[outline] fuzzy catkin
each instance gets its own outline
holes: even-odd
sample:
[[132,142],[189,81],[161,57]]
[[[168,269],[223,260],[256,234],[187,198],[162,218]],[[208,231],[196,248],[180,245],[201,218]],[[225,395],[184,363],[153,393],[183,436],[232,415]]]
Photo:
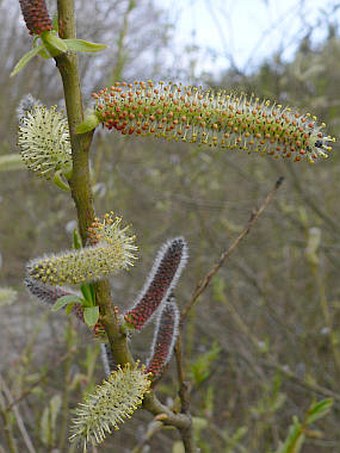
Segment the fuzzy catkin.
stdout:
[[49,16],[45,1],[46,0],[19,0],[20,5],[23,16],[27,27],[31,35],[41,35],[43,32],[52,30],[52,22]]
[[109,376],[102,384],[97,386],[92,394],[86,395],[82,403],[79,404],[75,410],[75,415],[72,421],[70,442],[82,443],[85,451],[88,445],[98,445],[105,439],[106,435],[115,430],[119,429],[119,425],[129,418],[135,412],[142,402],[144,396],[149,390],[151,382],[148,375],[143,368],[140,368],[127,364],[123,368],[119,367],[116,371],[112,372]]
[[134,245],[135,237],[127,234],[127,227],[121,228],[122,219],[119,217],[114,217],[112,212],[105,217],[102,223],[97,219],[91,231],[90,235],[94,235],[97,228],[100,239],[95,245],[90,245],[78,250],[70,250],[34,259],[29,262],[26,267],[28,276],[33,279],[49,285],[80,284],[89,281],[96,281],[122,269],[126,269],[134,264],[135,256],[134,251],[138,248]]
[[72,164],[72,156],[68,124],[67,119],[64,114],[58,111],[56,105],[50,108],[40,105],[38,102],[30,108],[26,108],[25,113],[19,118],[18,144],[22,158],[27,168],[45,179],[50,179],[58,171],[65,173],[71,172]]
[[128,324],[136,330],[141,330],[152,318],[161,305],[164,303],[176,285],[179,278],[186,264],[188,257],[188,247],[186,241],[181,236],[168,241],[162,246],[157,255],[153,266],[145,284],[133,307],[125,313],[124,317]]
[[334,140],[323,134],[324,123],[319,124],[316,117],[309,114],[302,114],[297,111],[266,100],[262,101],[253,96],[231,94],[224,91],[216,92],[194,87],[161,82],[157,84],[149,81],[130,84],[117,82],[114,86],[104,89],[92,95],[96,100],[95,114],[100,122],[108,129],[115,129],[126,135],[154,136],[170,140],[188,142],[231,149],[236,149],[290,159],[297,162],[306,158],[311,164],[320,158],[327,158],[331,148],[328,143]]
[[150,357],[148,361],[146,371],[152,374],[154,378],[158,378],[163,374],[164,369],[171,359],[178,333],[178,328],[180,317],[179,311],[174,297],[170,297],[165,304],[160,313],[158,318],[152,345]]

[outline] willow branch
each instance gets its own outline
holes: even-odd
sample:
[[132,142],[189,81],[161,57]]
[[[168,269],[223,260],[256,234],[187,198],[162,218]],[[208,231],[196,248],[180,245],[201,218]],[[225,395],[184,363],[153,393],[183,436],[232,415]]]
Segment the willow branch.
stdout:
[[[78,56],[71,51],[60,55],[55,58],[62,80],[70,133],[70,137],[72,149],[73,173],[69,182],[73,199],[76,207],[80,234],[84,245],[86,241],[88,228],[93,222],[95,214],[89,167],[89,154],[93,133],[76,134],[76,128],[84,119],[83,106],[78,67]],[[107,334],[114,355],[118,363],[125,363],[132,360],[124,335],[120,332],[118,318],[113,306],[108,281],[102,281],[94,284],[97,302],[100,308],[101,319]],[[58,0],[58,20],[60,38],[71,39],[76,37],[74,7],[74,0]]]
[[[83,108],[78,67],[78,57],[70,51],[55,58],[62,79],[68,119],[72,149],[73,173],[70,183],[72,196],[76,207],[80,232],[83,243],[85,244],[88,228],[94,220],[94,211],[93,195],[90,182],[89,161],[89,153],[93,133],[77,135],[76,128],[83,120]],[[100,309],[101,319],[110,343],[113,356],[118,364],[133,363],[134,360],[128,346],[126,337],[120,328],[117,313],[112,303],[109,282],[105,280],[94,284],[96,295],[96,300]],[[143,407],[153,414],[162,418],[164,424],[175,426],[180,432],[187,452],[194,453],[193,438],[191,431],[191,418],[184,414],[176,414],[160,403],[153,391],[145,397]],[[75,38],[74,0],[58,0],[58,13],[59,33],[61,38],[68,39]]]

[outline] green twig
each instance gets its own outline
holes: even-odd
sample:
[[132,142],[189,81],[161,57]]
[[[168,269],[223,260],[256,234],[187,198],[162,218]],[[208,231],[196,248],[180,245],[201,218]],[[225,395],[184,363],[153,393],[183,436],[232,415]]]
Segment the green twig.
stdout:
[[[56,57],[57,66],[60,72],[63,84],[70,134],[72,150],[73,172],[70,182],[71,192],[76,207],[80,234],[85,245],[88,228],[94,220],[94,212],[93,196],[90,182],[89,165],[89,152],[93,133],[87,133],[80,135],[75,134],[76,127],[83,121],[83,110],[78,67],[78,60],[76,55],[68,52]],[[122,364],[134,362],[133,358],[128,346],[126,336],[121,330],[118,319],[118,315],[112,303],[108,281],[101,281],[94,284],[97,303],[100,307],[101,319],[110,343],[113,356],[118,363]],[[152,391],[145,398],[143,407],[156,416],[161,417],[164,424],[175,426],[180,432],[187,452],[194,453],[195,449],[191,429],[191,418],[185,414],[175,414],[168,407],[161,404]],[[76,37],[75,29],[74,0],[58,0],[58,13],[59,33],[61,38],[71,39]]]

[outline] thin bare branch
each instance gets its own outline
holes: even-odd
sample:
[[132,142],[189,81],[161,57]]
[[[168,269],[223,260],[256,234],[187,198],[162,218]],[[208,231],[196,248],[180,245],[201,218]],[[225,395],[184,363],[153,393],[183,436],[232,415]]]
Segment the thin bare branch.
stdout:
[[213,267],[203,278],[198,284],[190,300],[184,308],[181,315],[182,321],[185,320],[189,312],[196,304],[199,298],[209,285],[212,279],[221,268],[229,256],[233,253],[240,243],[248,234],[266,208],[271,202],[280,186],[282,185],[284,178],[280,177],[276,182],[274,186],[270,191],[258,209],[254,209],[249,220],[242,231],[228,248],[221,255],[219,259]]

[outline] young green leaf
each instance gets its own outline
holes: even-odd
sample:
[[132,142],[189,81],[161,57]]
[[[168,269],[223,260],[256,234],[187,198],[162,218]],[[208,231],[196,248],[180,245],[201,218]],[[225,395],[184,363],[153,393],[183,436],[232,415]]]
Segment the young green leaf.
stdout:
[[80,39],[65,39],[64,42],[66,43],[68,50],[78,52],[98,52],[106,49],[107,45],[90,42]]
[[39,45],[28,52],[18,61],[10,75],[10,77],[12,77],[19,73],[19,72],[23,70],[23,69],[31,59],[35,57],[44,47],[43,45]]
[[54,57],[66,52],[68,50],[67,46],[64,41],[56,35],[54,31],[47,31],[41,34],[41,38],[45,46],[49,53]]
[[330,399],[325,399],[313,404],[312,404],[307,413],[306,423],[308,424],[308,425],[313,423],[327,414],[330,410],[332,406],[333,402],[333,400],[329,398]]
[[290,426],[289,430],[288,435],[283,445],[280,446],[276,453],[299,453],[305,439],[303,432],[301,423],[294,417],[293,425]]
[[40,55],[43,59],[47,60],[53,58],[46,48],[47,47],[43,46],[39,53],[39,57]]
[[81,285],[81,291],[83,295],[86,302],[87,303],[83,305],[90,307],[95,305],[94,292],[91,284],[89,284],[85,283]]
[[82,244],[80,235],[78,229],[74,229],[73,234],[73,245],[74,249],[78,250],[82,248]]
[[97,322],[99,318],[99,307],[97,306],[93,306],[91,307],[85,307],[84,310],[84,320],[87,326],[89,327],[93,327]]
[[73,303],[82,303],[82,299],[79,297],[75,295],[67,295],[59,298],[55,303],[52,308],[52,311],[58,311],[63,308],[67,305]]

